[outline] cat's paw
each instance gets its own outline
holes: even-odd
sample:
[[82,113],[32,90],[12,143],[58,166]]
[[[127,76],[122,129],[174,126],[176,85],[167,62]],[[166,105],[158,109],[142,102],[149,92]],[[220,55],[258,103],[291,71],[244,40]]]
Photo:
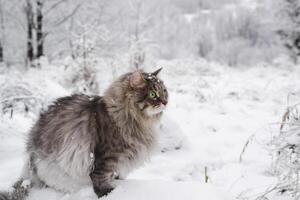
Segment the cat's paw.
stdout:
[[98,198],[108,195],[114,188],[110,186],[105,186],[98,188],[94,188],[95,193],[97,194]]

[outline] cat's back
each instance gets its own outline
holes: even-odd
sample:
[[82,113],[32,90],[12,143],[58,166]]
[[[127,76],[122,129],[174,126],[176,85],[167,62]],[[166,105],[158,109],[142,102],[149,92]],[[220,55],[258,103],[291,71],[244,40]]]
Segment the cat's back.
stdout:
[[95,135],[96,133],[94,129],[96,121],[93,116],[97,103],[103,98],[99,96],[90,96],[82,94],[76,94],[69,96],[60,98],[56,100],[53,104],[49,106],[47,110],[41,113],[39,119],[33,127],[30,133],[28,140],[28,150],[37,150],[37,149],[43,153],[52,153],[58,151],[64,147],[70,140],[91,142],[94,133]]

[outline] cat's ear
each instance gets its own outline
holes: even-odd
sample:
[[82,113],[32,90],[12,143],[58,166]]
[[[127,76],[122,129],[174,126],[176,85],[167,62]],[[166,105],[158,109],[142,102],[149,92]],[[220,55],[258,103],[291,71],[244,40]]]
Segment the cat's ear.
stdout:
[[131,74],[129,78],[130,86],[133,88],[143,88],[146,84],[142,74],[141,71],[137,70]]
[[152,75],[157,76],[159,73],[163,68],[162,67],[152,73]]

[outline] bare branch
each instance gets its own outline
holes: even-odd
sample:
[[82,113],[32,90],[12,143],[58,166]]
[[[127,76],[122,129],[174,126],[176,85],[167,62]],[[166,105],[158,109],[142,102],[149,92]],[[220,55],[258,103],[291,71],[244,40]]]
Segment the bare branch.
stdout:
[[74,10],[73,8],[73,10],[70,14],[66,15],[66,16],[55,23],[54,26],[58,26],[64,23],[65,22],[74,15],[75,15],[78,10],[82,5],[83,4],[80,4],[76,6]]
[[45,11],[44,16],[46,16],[50,13],[52,13],[50,12],[59,6],[59,5],[69,0],[61,0],[59,1],[58,1],[52,5],[49,9]]

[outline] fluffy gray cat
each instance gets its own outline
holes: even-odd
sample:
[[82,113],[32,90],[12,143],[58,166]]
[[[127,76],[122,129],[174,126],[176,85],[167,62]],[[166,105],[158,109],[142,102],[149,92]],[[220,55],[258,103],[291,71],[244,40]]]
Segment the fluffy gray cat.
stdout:
[[[135,167],[144,162],[148,157],[156,143],[155,126],[159,120],[168,101],[168,93],[164,84],[157,76],[161,69],[151,73],[146,73],[139,71],[126,74],[117,79],[106,91],[103,96],[74,95],[58,99],[47,111],[41,114],[39,119],[32,129],[29,135],[27,147],[28,160],[25,166],[21,180],[15,184],[15,190],[11,194],[0,193],[0,200],[15,199],[24,199],[30,187],[51,187],[64,192],[74,192],[85,186],[92,185],[96,194],[100,197],[112,191],[114,179],[123,179]],[[23,180],[31,180],[28,188],[22,184]]]

